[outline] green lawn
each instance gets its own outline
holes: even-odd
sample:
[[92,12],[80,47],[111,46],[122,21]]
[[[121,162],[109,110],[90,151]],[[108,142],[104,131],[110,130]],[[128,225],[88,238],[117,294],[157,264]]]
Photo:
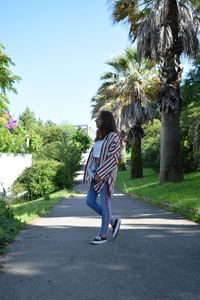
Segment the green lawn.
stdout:
[[46,200],[44,198],[40,198],[36,200],[28,201],[21,203],[15,204],[11,204],[15,217],[23,222],[28,223],[35,218],[44,214],[48,213],[50,208],[52,207],[63,199],[67,197],[72,197],[76,195],[74,192],[66,190],[62,190],[57,192],[50,195],[50,199]]
[[[157,200],[157,201],[169,203],[175,206],[167,209],[177,211],[189,218],[195,221],[200,222],[200,172],[189,173],[184,175],[185,180],[180,183],[172,183],[160,184],[158,174],[151,169],[147,167],[144,171],[144,177],[140,179],[130,179],[130,170],[124,171],[119,171],[117,178],[117,187],[125,193],[130,195],[135,194]],[[150,201],[150,203],[160,206],[164,206],[162,204],[154,201]],[[186,210],[191,210],[195,213],[191,213]],[[174,207],[178,206],[179,208]]]

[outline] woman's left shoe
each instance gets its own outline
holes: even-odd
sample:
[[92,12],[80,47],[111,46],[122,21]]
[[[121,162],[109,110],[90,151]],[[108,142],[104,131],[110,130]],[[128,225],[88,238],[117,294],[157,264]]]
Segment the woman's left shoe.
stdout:
[[120,226],[121,222],[121,220],[120,219],[116,219],[113,226],[112,227],[113,231],[112,229],[112,238],[115,239],[119,231]]
[[95,245],[102,244],[107,242],[107,238],[105,237],[103,237],[99,235],[97,235],[94,240],[91,241],[91,244]]

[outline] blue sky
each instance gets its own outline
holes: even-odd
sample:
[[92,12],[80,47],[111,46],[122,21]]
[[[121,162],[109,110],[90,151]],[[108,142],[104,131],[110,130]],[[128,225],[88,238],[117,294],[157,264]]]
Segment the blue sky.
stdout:
[[0,41],[6,48],[6,53],[10,55],[16,66],[12,69],[14,73],[22,77],[20,83],[16,85],[18,91],[17,95],[9,94],[10,104],[10,112],[17,118],[19,114],[24,111],[27,106],[34,112],[37,118],[41,118],[44,121],[50,119],[59,124],[66,121],[72,124],[85,124],[91,121],[91,104],[90,100],[95,94],[100,84],[99,78],[107,69],[105,62],[115,55],[120,55],[126,47],[130,45],[128,38],[128,27],[119,24],[113,25],[110,19],[111,12],[106,4],[106,0],[8,0],[1,3],[0,22]]

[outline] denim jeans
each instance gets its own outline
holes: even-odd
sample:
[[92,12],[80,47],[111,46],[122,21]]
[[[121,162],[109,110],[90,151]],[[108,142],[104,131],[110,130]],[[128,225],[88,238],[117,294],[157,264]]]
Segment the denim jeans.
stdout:
[[[97,182],[93,179],[91,183],[90,190],[88,191],[86,201],[87,205],[100,215],[102,216],[102,221],[100,234],[107,234],[109,224],[113,224],[114,220],[114,217],[112,216],[111,207],[111,197],[109,196],[108,189],[108,184],[106,181],[99,194],[100,201],[98,203],[98,194],[95,190],[94,187],[96,183]],[[95,169],[99,166],[97,165],[96,165]]]

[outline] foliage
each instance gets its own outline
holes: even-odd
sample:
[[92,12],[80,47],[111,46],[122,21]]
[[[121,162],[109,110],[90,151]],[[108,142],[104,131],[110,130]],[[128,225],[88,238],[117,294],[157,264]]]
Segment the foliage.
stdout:
[[76,130],[76,131],[72,136],[72,141],[78,142],[80,144],[80,148],[83,153],[85,153],[90,146],[91,144],[91,139],[85,131],[84,129],[79,129],[81,130]]
[[37,123],[37,122],[34,112],[31,112],[29,108],[30,107],[26,107],[25,111],[20,114],[19,117],[19,122],[22,127],[27,131],[33,129],[33,125],[34,127]]
[[41,161],[30,167],[25,169],[25,171],[20,175],[16,181],[16,185],[17,184],[19,183],[24,185],[26,191],[28,192],[27,197],[31,200],[36,198],[42,196],[49,194],[57,190],[59,190],[58,189],[55,183],[56,181],[56,177],[60,164],[53,161]]
[[0,43],[0,92],[4,95],[6,95],[6,91],[11,91],[15,93],[17,93],[15,86],[14,88],[14,83],[22,79],[18,76],[12,73],[12,72],[9,68],[14,65],[14,64],[9,56],[2,51],[6,48]]
[[70,138],[71,140],[72,135],[75,134],[76,130],[73,126],[69,125],[62,125],[60,126],[56,125],[52,124],[54,125],[40,126],[36,126],[34,129],[35,132],[42,138],[43,144],[44,145],[51,144],[49,143],[60,141],[60,142],[69,140]]
[[200,81],[200,57],[194,61],[194,62],[191,70],[188,72],[181,88],[183,99],[183,104],[182,102],[183,108],[186,108],[191,102],[200,103],[200,95],[199,91]]
[[128,23],[130,29],[129,34],[134,41],[137,37],[137,47],[140,57],[146,57],[153,60],[159,64],[160,93],[159,98],[159,105],[162,115],[162,119],[160,165],[160,182],[183,181],[183,175],[181,165],[180,139],[179,128],[179,115],[181,108],[180,85],[182,77],[182,69],[180,65],[180,60],[182,53],[191,58],[196,58],[199,52],[200,46],[199,34],[200,32],[200,5],[199,1],[195,0],[180,1],[176,0],[172,1],[142,0],[129,1],[125,0],[109,0],[112,4],[112,17],[114,22],[123,22]]
[[0,200],[0,253],[1,251],[1,250],[7,243],[12,241],[14,238],[16,234],[21,227],[21,222],[15,218],[12,209],[2,200]]
[[10,114],[7,110],[3,110],[3,108],[0,112],[0,124],[1,128],[3,126],[9,130],[10,132],[14,132],[14,128],[18,126],[18,124],[17,120],[13,120]]
[[[130,170],[119,172],[118,173],[117,179],[116,183],[118,188],[127,194],[132,195],[134,194],[139,195],[138,199],[145,199],[139,196],[150,198],[156,201],[150,201],[151,204],[163,207],[161,202],[169,203],[173,206],[166,208],[169,210],[177,211],[179,213],[197,222],[200,222],[200,200],[199,196],[200,192],[200,172],[195,172],[184,175],[185,179],[183,182],[175,183],[170,183],[160,184],[159,182],[158,173],[149,168],[144,168],[144,177],[140,179],[130,179]],[[138,198],[135,195],[133,199]],[[187,211],[191,209],[191,212]]]
[[30,201],[26,201],[19,203],[11,203],[11,207],[13,211],[15,217],[25,223],[29,222],[33,219],[44,214],[48,213],[50,208],[63,199],[67,197],[72,197],[76,194],[73,191],[69,190],[62,190],[54,193],[50,195],[48,200],[45,200],[45,196],[38,199]]
[[9,101],[7,97],[4,93],[0,93],[0,111],[5,110],[6,110],[7,112],[8,108]]
[[139,59],[137,51],[131,48],[126,48],[122,56],[116,56],[106,63],[111,67],[111,71],[107,72],[101,76],[103,83],[99,89],[97,95],[92,99],[93,105],[93,115],[94,117],[100,108],[109,108],[114,114],[116,118],[118,130],[127,132],[131,128],[138,122],[143,123],[153,119],[152,111],[150,103],[151,101],[155,100],[158,90],[159,83],[157,73],[157,71],[153,62],[147,59]]
[[58,162],[63,163],[60,167],[57,178],[57,185],[61,188],[71,188],[73,185],[73,181],[76,175],[76,173],[79,169],[80,167],[80,163],[82,152],[82,148],[81,144],[72,140],[64,142],[55,142],[48,145],[44,148],[44,154],[46,158],[58,161]]
[[56,126],[56,123],[51,120],[48,119],[45,123],[46,128],[47,127],[52,126]]
[[10,189],[11,193],[10,196],[6,195],[6,200],[11,204],[13,201],[14,203],[23,201],[26,196],[26,190],[24,184],[20,183],[19,181],[15,181],[13,185],[12,185]]
[[43,141],[41,137],[35,130],[33,130],[26,132],[25,136],[27,138],[25,139],[29,139],[29,145],[26,145],[26,153],[31,153],[33,154],[39,152],[43,146]]
[[25,144],[24,136],[20,134],[18,129],[15,130],[15,133],[10,132],[9,130],[4,127],[0,127],[0,152],[9,153],[7,152],[14,153],[21,153],[22,147],[22,145],[26,145]]
[[[189,56],[194,57],[198,52],[198,48],[199,44],[198,39],[198,35],[200,28],[199,20],[200,8],[200,4],[198,0],[178,1],[168,1],[170,2],[151,0],[153,1],[145,0],[136,0],[132,1],[126,0],[108,0],[111,4],[113,23],[123,22],[129,25],[129,35],[133,42],[138,38],[138,41],[141,54],[152,58],[158,62],[160,56],[163,56],[173,48],[173,43],[176,43],[177,48],[174,47],[173,51],[180,51],[185,53]],[[179,30],[179,37],[176,41],[172,33],[173,27],[177,25],[177,22],[179,22],[177,30]],[[173,19],[174,23],[170,25],[169,18]],[[176,9],[176,14],[168,13],[172,11]]]
[[23,184],[25,189],[28,193],[26,196],[31,200],[41,196],[49,195],[51,193],[57,190],[65,188],[72,188],[74,179],[78,170],[79,170],[82,151],[82,147],[80,143],[72,141],[64,142],[54,142],[49,144],[44,147],[42,156],[40,156],[41,160],[36,160],[34,165],[23,172],[14,184],[13,190],[18,183]]
[[185,172],[189,172],[193,171],[200,170],[200,104],[199,84],[200,80],[200,59],[197,59],[194,63],[192,69],[188,72],[187,77],[181,89],[182,90],[183,104],[182,112],[181,117],[181,129],[182,143],[183,163],[183,167]]
[[[38,151],[42,146],[42,140],[38,134],[33,130],[27,132],[22,125],[22,124],[17,122],[17,120],[13,120],[8,111],[2,110],[0,114],[0,152],[9,153],[32,153]],[[27,139],[29,139],[29,146],[27,143]]]
[[128,47],[121,56],[116,56],[106,63],[111,67],[111,71],[104,74],[101,78],[104,82],[99,89],[97,95],[92,99],[93,103],[93,117],[98,113],[99,109],[106,109],[112,111],[116,120],[116,124],[121,136],[124,136],[124,141],[127,137],[131,140],[132,148],[131,171],[132,177],[142,177],[142,171],[141,140],[144,136],[141,124],[147,123],[153,119],[153,115],[151,106],[151,102],[155,101],[159,87],[159,82],[156,68],[154,63],[148,59],[140,59],[136,50]]
[[160,160],[159,154],[160,146],[160,121],[156,119],[155,119],[152,124],[145,125],[144,128],[145,136],[142,140],[142,146],[143,166],[145,167],[150,167],[158,171],[159,170]]
[[200,170],[200,107],[198,103],[196,103],[192,102],[188,107],[187,109],[183,109],[181,117],[181,124],[182,144],[183,164],[184,172],[189,172],[193,171]]

